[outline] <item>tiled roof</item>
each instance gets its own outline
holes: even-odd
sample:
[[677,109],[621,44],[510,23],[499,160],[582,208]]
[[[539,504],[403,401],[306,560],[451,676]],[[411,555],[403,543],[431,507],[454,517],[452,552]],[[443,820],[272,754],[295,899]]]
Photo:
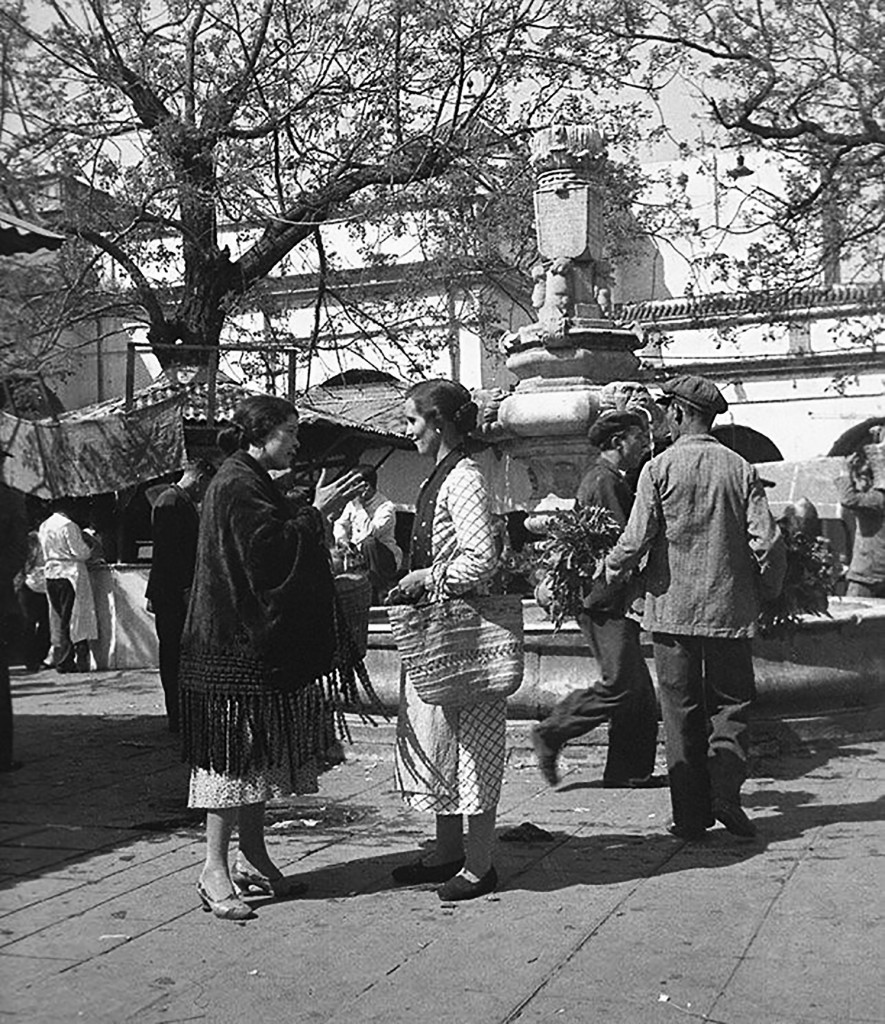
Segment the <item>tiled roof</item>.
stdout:
[[[173,382],[165,376],[134,393],[130,410],[145,409],[184,392],[183,418],[186,426],[208,426],[209,391],[204,371],[198,371],[188,383]],[[320,409],[311,403],[299,400],[296,404],[302,424],[326,424],[383,437],[387,440],[404,440],[401,430],[386,430],[380,426],[340,414],[330,409]],[[216,382],[215,397],[215,426],[228,422],[237,404],[250,395],[265,393],[259,389],[241,384],[219,372]],[[68,412],[58,418],[63,421],[93,419],[127,412],[125,397],[119,397]]]
[[334,416],[361,423],[367,428],[390,434],[404,435],[403,409],[404,397],[409,385],[401,381],[389,380],[367,383],[326,386],[320,385],[310,389],[303,396],[304,406],[322,414]]
[[631,322],[677,324],[700,327],[709,322],[736,319],[779,319],[819,317],[826,315],[844,315],[853,311],[885,311],[885,282],[867,284],[836,284],[792,289],[699,295],[622,305],[618,309],[619,319]]

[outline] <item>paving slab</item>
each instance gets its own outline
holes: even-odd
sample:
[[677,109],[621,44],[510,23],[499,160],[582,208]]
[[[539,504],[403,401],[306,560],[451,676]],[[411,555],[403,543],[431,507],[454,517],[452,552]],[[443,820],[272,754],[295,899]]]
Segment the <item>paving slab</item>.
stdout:
[[[684,843],[665,834],[670,798],[667,790],[605,790],[598,785],[606,750],[598,742],[568,752],[559,789],[549,789],[536,771],[522,722],[512,729],[498,824],[499,891],[489,898],[447,908],[431,887],[396,888],[389,871],[415,857],[432,839],[432,819],[406,810],[393,788],[390,725],[371,730],[355,723],[346,762],[323,775],[321,792],[271,804],[268,843],[280,867],[310,883],[307,897],[284,902],[256,899],[254,921],[222,922],[201,911],[194,888],[203,854],[202,817],[186,808],[187,772],[162,718],[157,674],[116,672],[74,677],[15,677],[16,747],[25,767],[0,780],[0,1015],[37,1024],[169,1024],[184,1021],[307,1024],[549,1024],[682,1024],[885,1024],[885,985],[882,981],[885,743],[820,744],[779,757],[759,757],[746,788],[746,805],[761,828],[758,840],[740,841],[717,826],[705,843]],[[542,837],[518,842],[525,822],[543,830]]]

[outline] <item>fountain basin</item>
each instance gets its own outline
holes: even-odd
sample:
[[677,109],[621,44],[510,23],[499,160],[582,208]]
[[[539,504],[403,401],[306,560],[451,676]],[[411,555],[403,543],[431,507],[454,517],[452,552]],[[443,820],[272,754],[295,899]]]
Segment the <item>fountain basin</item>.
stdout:
[[[885,735],[885,599],[835,598],[831,600],[831,618],[809,617],[786,635],[754,639],[754,661],[758,696],[754,706],[754,744],[771,741],[781,748],[815,739],[871,738]],[[558,633],[534,600],[523,603],[526,635],[526,670],[521,688],[508,699],[508,718],[534,720],[544,717],[562,697],[574,689],[586,687],[601,674],[575,623],[566,623]],[[384,608],[372,608],[367,665],[376,690],[385,706],[393,710],[398,702],[400,665]],[[650,642],[646,636],[644,648],[652,679],[656,678]]]

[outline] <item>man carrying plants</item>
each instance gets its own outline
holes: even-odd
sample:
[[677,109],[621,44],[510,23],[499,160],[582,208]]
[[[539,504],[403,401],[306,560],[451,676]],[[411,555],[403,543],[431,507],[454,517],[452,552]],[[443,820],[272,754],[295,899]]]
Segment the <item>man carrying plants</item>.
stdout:
[[[571,692],[553,710],[547,718],[533,727],[532,739],[541,772],[550,785],[558,784],[557,756],[566,742],[610,720],[608,751],[602,784],[608,787],[644,788],[663,784],[667,780],[653,776],[657,738],[657,707],[652,683],[640,647],[638,622],[626,616],[629,601],[627,581],[607,585],[601,578],[587,588],[576,620],[602,671],[602,679],[587,689]],[[649,445],[649,421],[641,411],[613,411],[602,414],[591,427],[587,438],[600,452],[580,483],[576,502],[583,508],[606,509],[618,531],[625,527],[633,502],[633,493],[624,473],[637,468]],[[581,567],[589,580],[593,573],[593,565]]]

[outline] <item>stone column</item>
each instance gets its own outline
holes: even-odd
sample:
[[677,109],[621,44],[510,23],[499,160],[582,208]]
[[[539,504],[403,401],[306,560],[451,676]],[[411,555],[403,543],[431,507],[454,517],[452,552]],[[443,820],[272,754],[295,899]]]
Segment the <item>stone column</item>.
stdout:
[[606,158],[602,137],[588,126],[558,126],[539,133],[532,141],[532,158],[538,177],[535,198],[536,227],[540,260],[532,272],[535,285],[532,299],[538,321],[502,338],[507,367],[520,380],[515,390],[499,404],[496,427],[505,449],[527,464],[533,486],[532,503],[539,511],[570,507],[592,454],[586,438],[587,430],[602,408],[614,406],[613,392],[618,383],[636,376],[640,364],[633,351],[643,343],[634,332],[617,325],[612,318],[612,274],[603,256],[603,215],[605,195],[601,172]]

